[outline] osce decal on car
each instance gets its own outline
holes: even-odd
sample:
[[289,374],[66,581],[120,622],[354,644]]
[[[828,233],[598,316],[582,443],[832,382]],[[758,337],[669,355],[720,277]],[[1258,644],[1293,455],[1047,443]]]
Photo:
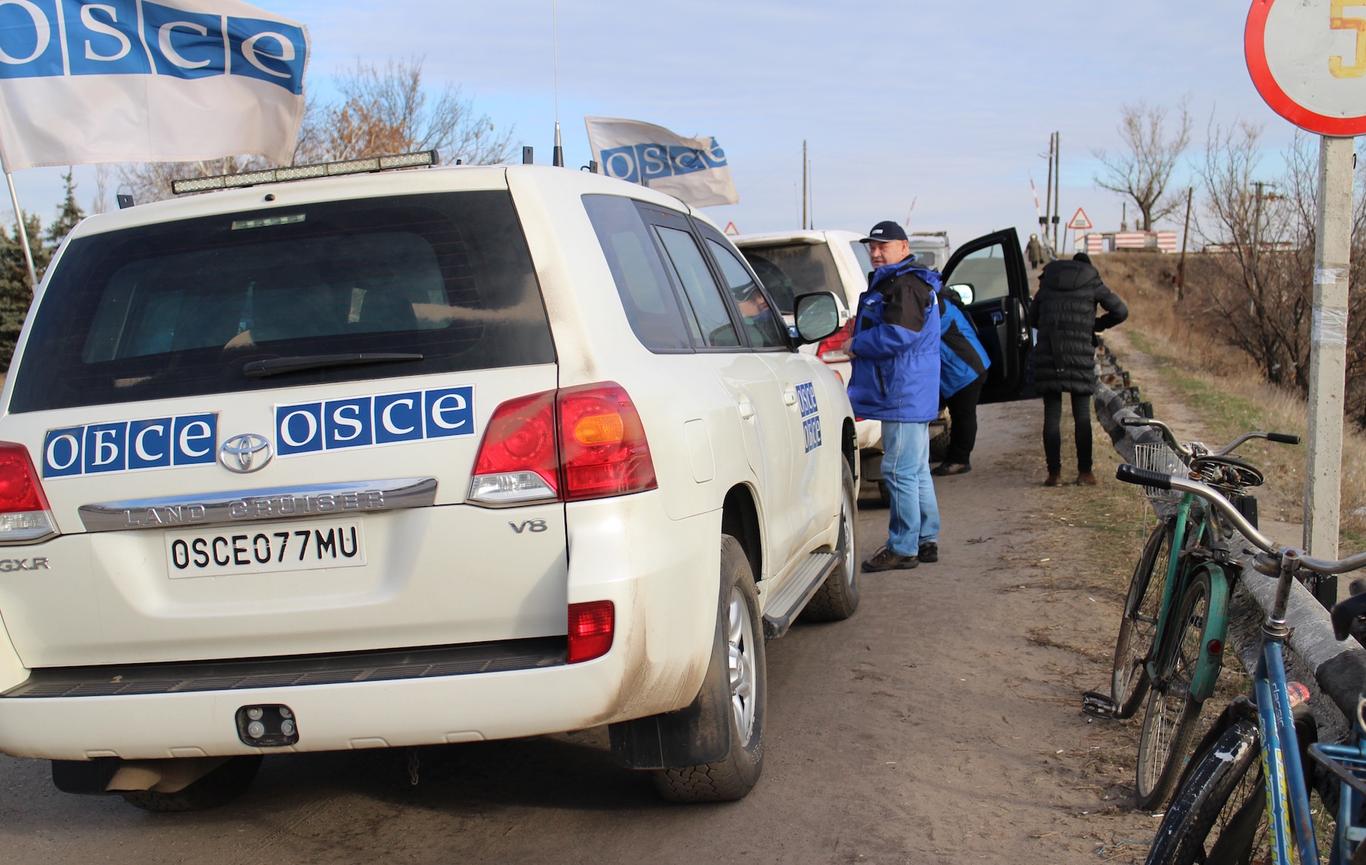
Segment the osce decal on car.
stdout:
[[196,465],[215,462],[214,452],[217,436],[217,413],[201,413],[181,416],[95,424],[48,430],[45,436],[43,454],[43,478],[59,478],[91,474]]
[[819,408],[813,383],[807,382],[795,386],[805,435],[805,452],[808,453],[821,446],[822,442]]
[[456,387],[275,406],[276,453],[281,457],[327,450],[389,444],[436,438],[473,435],[473,386]]

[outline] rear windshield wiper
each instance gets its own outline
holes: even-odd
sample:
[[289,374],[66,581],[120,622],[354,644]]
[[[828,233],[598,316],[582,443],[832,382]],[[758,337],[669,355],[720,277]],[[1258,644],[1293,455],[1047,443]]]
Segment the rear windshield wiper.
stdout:
[[251,361],[243,365],[242,372],[247,377],[260,378],[301,371],[335,367],[387,363],[419,361],[424,360],[424,355],[420,353],[357,352],[332,354],[280,357]]

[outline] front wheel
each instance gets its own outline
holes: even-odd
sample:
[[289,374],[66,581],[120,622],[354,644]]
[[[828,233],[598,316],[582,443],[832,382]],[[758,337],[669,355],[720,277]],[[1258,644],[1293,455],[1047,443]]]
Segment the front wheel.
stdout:
[[1264,858],[1251,859],[1253,850],[1269,855],[1265,817],[1265,797],[1257,726],[1250,718],[1233,723],[1194,759],[1185,781],[1159,827],[1146,861],[1147,865],[1190,865],[1194,863],[1268,861]]
[[1155,810],[1165,802],[1175,787],[1197,729],[1203,698],[1197,699],[1192,690],[1202,657],[1202,650],[1212,637],[1210,616],[1212,592],[1211,573],[1202,569],[1193,577],[1170,624],[1178,630],[1172,634],[1162,662],[1163,668],[1150,693],[1144,718],[1138,752],[1136,779],[1137,804],[1141,809]]
[[1151,654],[1171,558],[1175,523],[1167,519],[1156,526],[1145,544],[1131,579],[1115,647],[1113,660],[1111,694],[1117,718],[1130,718],[1141,704],[1149,684],[1146,664]]
[[657,791],[665,799],[677,802],[709,802],[734,801],[743,798],[756,785],[762,769],[764,724],[766,711],[766,655],[756,589],[750,564],[740,543],[733,536],[721,535],[721,583],[720,602],[710,668],[702,686],[717,690],[707,695],[718,705],[726,705],[730,745],[727,755],[714,762],[655,771],[654,778]]

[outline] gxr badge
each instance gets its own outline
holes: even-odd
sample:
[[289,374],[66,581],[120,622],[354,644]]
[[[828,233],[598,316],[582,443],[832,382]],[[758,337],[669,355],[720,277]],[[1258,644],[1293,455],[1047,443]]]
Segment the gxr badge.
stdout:
[[237,473],[249,473],[260,469],[270,462],[273,455],[269,441],[264,436],[249,433],[236,435],[226,440],[219,449],[219,462],[230,471]]

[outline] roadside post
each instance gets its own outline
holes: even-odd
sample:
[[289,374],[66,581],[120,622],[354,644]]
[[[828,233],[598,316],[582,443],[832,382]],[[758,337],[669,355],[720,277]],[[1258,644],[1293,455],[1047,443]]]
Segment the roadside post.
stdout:
[[[1316,246],[1313,285],[1307,471],[1304,517],[1304,545],[1315,557],[1336,558],[1338,553],[1352,196],[1354,137],[1366,133],[1366,3],[1349,0],[1252,0],[1244,32],[1246,63],[1259,94],[1275,112],[1304,130],[1321,135]],[[1319,600],[1328,605],[1337,600],[1336,578],[1329,578],[1319,587]]]

